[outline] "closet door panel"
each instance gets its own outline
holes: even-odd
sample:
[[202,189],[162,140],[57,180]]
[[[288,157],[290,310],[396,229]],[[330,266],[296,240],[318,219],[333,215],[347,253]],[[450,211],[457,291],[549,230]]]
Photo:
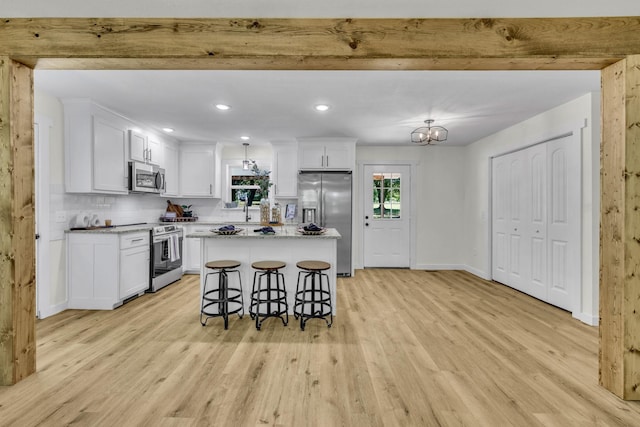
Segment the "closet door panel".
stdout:
[[549,227],[548,231],[549,247],[549,274],[551,279],[547,301],[554,305],[568,310],[572,310],[572,293],[579,292],[580,272],[580,220],[581,216],[580,207],[580,146],[568,137],[547,143],[548,164],[550,169],[549,174]]
[[530,248],[530,273],[528,277],[528,294],[545,301],[547,297],[547,241],[546,237],[547,231],[547,161],[546,148],[543,143],[529,148],[524,151],[529,165],[527,178],[525,195],[530,201],[528,214],[527,243]]

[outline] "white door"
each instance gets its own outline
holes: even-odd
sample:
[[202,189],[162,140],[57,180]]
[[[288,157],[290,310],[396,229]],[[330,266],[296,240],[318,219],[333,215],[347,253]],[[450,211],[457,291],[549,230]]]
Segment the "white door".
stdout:
[[492,162],[493,220],[492,224],[493,242],[493,265],[492,270],[494,280],[501,282],[524,292],[528,291],[528,283],[526,278],[528,273],[528,266],[526,261],[528,257],[527,232],[529,222],[527,218],[528,209],[527,205],[528,199],[524,194],[526,188],[525,179],[527,168],[527,160],[523,152],[518,152],[494,158]]
[[410,192],[411,168],[407,165],[365,165],[364,170],[363,220],[364,228],[363,233],[364,267],[385,267],[408,268],[410,264]]
[[492,271],[493,279],[561,308],[571,310],[573,294],[579,291],[580,269],[580,145],[570,137],[565,137],[492,159]]
[[572,292],[579,292],[580,270],[580,227],[581,223],[580,200],[580,147],[578,143],[568,137],[549,142],[547,149],[547,161],[549,169],[549,194],[548,201],[549,205],[548,214],[549,221],[548,230],[549,252],[548,256],[549,270],[548,302],[554,305],[568,310],[572,309]]
[[546,301],[548,296],[547,265],[547,153],[545,144],[540,144],[524,150],[525,157],[528,166],[526,169],[527,175],[525,179],[526,187],[524,194],[527,199],[526,205],[527,209],[526,246],[530,258],[528,280],[526,287],[526,292],[535,297]]

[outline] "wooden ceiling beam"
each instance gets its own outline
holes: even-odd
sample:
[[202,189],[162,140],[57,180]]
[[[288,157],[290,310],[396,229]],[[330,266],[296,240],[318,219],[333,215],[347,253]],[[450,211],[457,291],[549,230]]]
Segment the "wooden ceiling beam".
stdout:
[[85,18],[5,18],[0,23],[0,54],[36,68],[123,69],[149,68],[154,69],[325,69],[392,70],[406,69],[461,70],[531,69],[601,69],[631,54],[640,54],[640,17],[599,17],[595,18],[409,19],[257,19]]

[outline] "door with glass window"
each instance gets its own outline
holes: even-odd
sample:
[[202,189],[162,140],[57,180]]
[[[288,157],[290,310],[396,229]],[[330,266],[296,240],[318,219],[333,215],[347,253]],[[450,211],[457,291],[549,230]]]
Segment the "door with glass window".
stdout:
[[410,244],[411,240],[410,229],[410,165],[365,165],[364,170],[363,243],[364,267],[385,267],[406,268],[410,267]]

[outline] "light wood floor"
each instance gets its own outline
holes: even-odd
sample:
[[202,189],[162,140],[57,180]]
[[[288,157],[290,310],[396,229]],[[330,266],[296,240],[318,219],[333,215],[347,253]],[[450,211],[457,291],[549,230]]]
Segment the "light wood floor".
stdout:
[[106,312],[70,310],[37,323],[37,373],[13,387],[0,387],[0,426],[138,426],[254,426],[259,425],[304,426],[636,426],[640,425],[640,403],[624,402],[597,385],[597,330],[572,319],[570,314],[495,283],[483,281],[467,273],[396,270],[359,270],[354,277],[338,281],[338,314],[331,330],[321,320],[310,321],[303,333],[292,319],[287,328],[278,319],[267,320],[257,332],[248,316],[241,320],[234,316],[228,331],[223,331],[221,319],[212,319],[206,327],[199,326],[197,276],[190,276],[154,295],[145,295],[116,310]]

